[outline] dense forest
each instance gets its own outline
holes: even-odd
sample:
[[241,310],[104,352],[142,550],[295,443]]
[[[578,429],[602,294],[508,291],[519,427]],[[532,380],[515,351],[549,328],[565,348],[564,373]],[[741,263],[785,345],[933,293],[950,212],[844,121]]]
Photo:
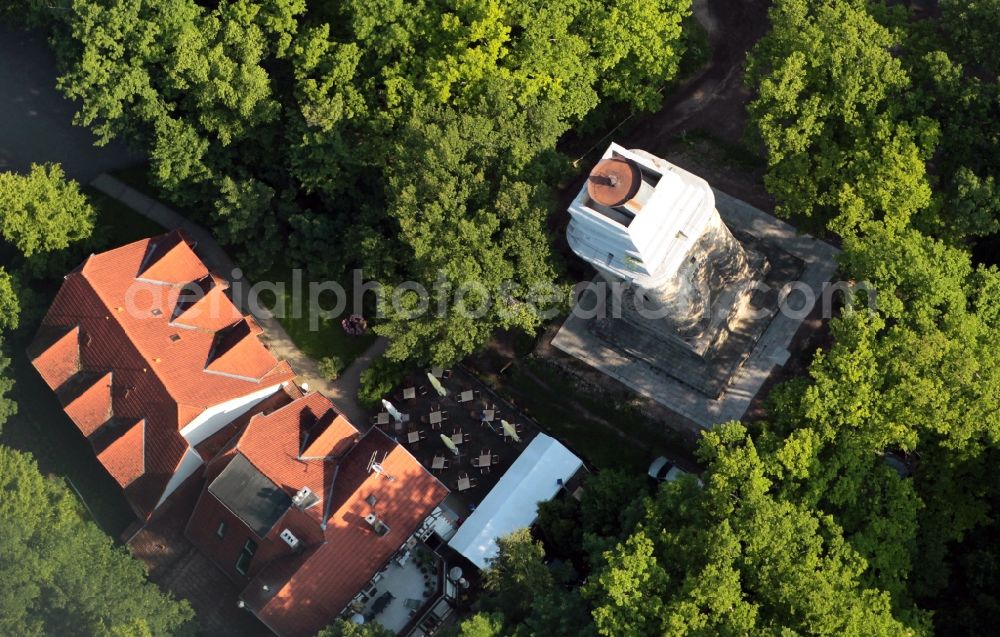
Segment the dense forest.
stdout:
[[[704,434],[698,448],[704,474],[650,490],[643,479],[606,470],[592,479],[582,500],[560,499],[541,507],[538,530],[505,537],[475,613],[457,631],[468,637],[511,635],[990,635],[1000,623],[1000,473],[1000,271],[972,259],[972,246],[993,246],[1000,227],[1000,59],[993,49],[1000,26],[1000,0],[940,0],[932,13],[911,12],[904,3],[855,0],[774,0],[769,33],[752,50],[744,79],[752,92],[746,141],[766,166],[765,184],[781,216],[841,244],[841,276],[875,284],[878,309],[846,309],[830,323],[832,345],[814,355],[807,374],[772,391],[765,420],[724,425]],[[498,328],[536,329],[542,307],[530,302],[532,288],[565,282],[545,224],[569,164],[556,145],[568,135],[602,130],[616,113],[655,109],[677,75],[690,34],[688,1],[464,0],[295,1],[74,0],[67,12],[39,0],[27,19],[50,30],[63,73],[59,87],[79,104],[78,120],[103,139],[124,138],[150,156],[152,181],[178,205],[199,213],[258,275],[289,261],[316,276],[337,277],[359,265],[380,282],[474,280],[506,301],[484,318],[389,315],[375,328],[392,339],[391,360],[450,363],[483,345]],[[22,283],[52,263],[31,256],[90,232],[55,207],[43,217],[66,233],[33,230],[37,213],[4,216],[3,239],[20,250],[19,272],[0,272],[0,328],[12,328]],[[43,193],[62,187],[52,169],[40,167],[31,175]],[[362,634],[368,630],[344,624],[328,634]],[[0,180],[0,195],[15,187]]]

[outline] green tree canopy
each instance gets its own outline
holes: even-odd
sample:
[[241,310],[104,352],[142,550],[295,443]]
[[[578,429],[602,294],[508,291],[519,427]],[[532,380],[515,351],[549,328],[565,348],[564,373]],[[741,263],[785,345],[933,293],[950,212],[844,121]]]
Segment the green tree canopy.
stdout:
[[339,619],[331,625],[317,633],[315,637],[392,637],[394,633],[386,629],[376,622],[361,624],[357,624],[351,621]]
[[191,619],[192,613],[186,602],[177,602],[148,582],[142,565],[117,546],[92,523],[84,520],[75,498],[59,480],[43,477],[29,455],[0,446],[0,570],[4,575],[4,584],[0,588],[0,632],[7,635],[154,636],[171,636]]
[[780,497],[762,459],[742,426],[733,424],[705,433],[701,454],[708,467],[703,491],[691,482],[663,485],[657,498],[648,501],[646,518],[629,538],[607,554],[606,564],[590,578],[585,591],[594,604],[594,618],[602,635],[812,634],[817,635],[899,635],[924,633],[925,625],[907,626],[893,617],[889,594],[862,584],[865,562],[846,540],[832,518]]
[[0,221],[0,234],[23,255],[29,258],[37,254],[65,249],[70,243],[89,236],[93,228],[95,212],[75,182],[65,180],[61,167],[56,164],[39,165],[33,164],[28,175],[24,175],[8,172],[0,174],[0,208],[4,209]]
[[899,37],[868,14],[864,0],[778,0],[769,12],[773,28],[753,49],[747,73],[748,82],[759,92],[749,108],[752,128],[767,150],[768,170],[765,180],[768,190],[779,200],[778,213],[800,217],[814,216],[840,233],[852,232],[863,222],[873,217],[890,219],[898,228],[906,225],[913,214],[931,204],[931,193],[924,164],[933,150],[938,131],[933,121],[923,117],[905,121],[895,100],[911,83],[902,63],[891,54],[899,42]]
[[0,333],[7,331],[16,329],[19,323],[20,307],[19,299],[13,277],[8,273],[4,267],[0,266]]
[[73,0],[72,11],[53,13],[63,92],[80,103],[77,121],[92,128],[102,142],[121,135],[149,152],[153,180],[172,201],[199,212],[223,241],[235,248],[244,269],[260,275],[277,265],[304,266],[315,276],[340,276],[347,267],[360,266],[388,286],[411,280],[427,287],[442,273],[455,284],[476,284],[465,306],[479,305],[487,294],[492,302],[483,316],[470,317],[460,305],[444,317],[433,311],[414,316],[406,298],[375,329],[392,338],[389,358],[451,363],[482,345],[497,328],[535,329],[549,305],[556,274],[544,221],[554,202],[551,189],[567,166],[555,151],[556,141],[604,100],[631,109],[655,109],[663,87],[675,77],[684,46],[680,23],[690,12],[690,0],[614,1],[468,0],[356,1],[305,9],[305,0],[226,0],[208,5],[190,0],[133,3]]

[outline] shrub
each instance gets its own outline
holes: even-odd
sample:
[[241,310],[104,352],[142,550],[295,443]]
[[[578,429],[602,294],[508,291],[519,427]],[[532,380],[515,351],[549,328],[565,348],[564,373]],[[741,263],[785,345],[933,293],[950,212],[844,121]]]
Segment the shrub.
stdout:
[[318,363],[320,372],[323,377],[333,381],[337,379],[344,368],[343,362],[341,358],[335,355],[322,358]]
[[384,358],[379,358],[366,370],[361,375],[358,397],[361,402],[369,407],[377,405],[381,399],[390,393],[394,387],[402,381],[403,375],[403,369],[400,364]]

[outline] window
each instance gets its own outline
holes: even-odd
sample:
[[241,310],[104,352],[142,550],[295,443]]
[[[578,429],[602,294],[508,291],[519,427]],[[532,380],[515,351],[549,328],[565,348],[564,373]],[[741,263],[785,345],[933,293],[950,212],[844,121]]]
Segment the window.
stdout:
[[252,558],[258,545],[252,539],[248,539],[236,563],[235,567],[238,572],[243,575],[247,575],[248,568]]
[[224,538],[226,529],[226,523],[223,521],[219,523],[216,533],[217,537],[221,539]]

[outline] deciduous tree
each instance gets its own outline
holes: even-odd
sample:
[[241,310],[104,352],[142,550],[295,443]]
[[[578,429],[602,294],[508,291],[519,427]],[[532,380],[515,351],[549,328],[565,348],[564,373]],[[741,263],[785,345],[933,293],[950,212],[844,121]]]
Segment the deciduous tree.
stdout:
[[0,588],[0,633],[11,635],[60,635],[101,636],[142,635],[167,637],[174,634],[191,619],[192,613],[186,602],[177,602],[147,581],[142,565],[117,546],[91,522],[83,520],[80,506],[68,489],[56,479],[43,477],[29,455],[0,446],[0,563],[5,580]]

